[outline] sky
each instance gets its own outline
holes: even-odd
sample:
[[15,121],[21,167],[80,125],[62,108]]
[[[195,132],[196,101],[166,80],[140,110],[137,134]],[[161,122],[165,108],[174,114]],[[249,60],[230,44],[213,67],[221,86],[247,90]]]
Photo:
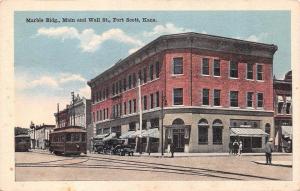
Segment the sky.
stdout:
[[[95,77],[116,63],[161,35],[188,32],[196,32],[276,45],[278,49],[274,56],[274,73],[277,79],[282,79],[284,75],[291,67],[291,52],[290,11],[284,11],[88,11],[66,12],[23,12],[17,11],[14,16],[15,54],[14,59],[16,107],[16,126],[28,128],[31,121],[37,124],[55,124],[54,114],[57,110],[57,102],[62,110],[71,100],[71,91],[90,99],[90,89],[86,82]],[[112,22],[76,22],[83,18],[107,18]],[[26,22],[26,19],[34,19],[41,18],[44,22]],[[126,18],[139,18],[139,22],[126,22]],[[59,23],[45,22],[47,18],[58,19]],[[142,22],[142,18],[153,18],[156,22]],[[62,18],[76,19],[75,22],[62,22]],[[113,22],[113,18],[123,18],[125,22]]]

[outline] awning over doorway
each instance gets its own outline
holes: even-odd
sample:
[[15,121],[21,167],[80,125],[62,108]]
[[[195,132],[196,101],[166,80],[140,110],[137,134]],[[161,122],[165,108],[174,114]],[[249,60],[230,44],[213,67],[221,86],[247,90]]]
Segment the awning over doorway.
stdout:
[[282,135],[286,137],[288,137],[292,139],[292,126],[281,126],[282,131]]
[[131,136],[136,132],[134,131],[129,131],[125,133],[120,136],[121,140],[122,139],[134,138]]
[[230,136],[234,136],[247,137],[256,137],[266,136],[270,135],[266,133],[262,130],[257,128],[231,128],[230,131]]

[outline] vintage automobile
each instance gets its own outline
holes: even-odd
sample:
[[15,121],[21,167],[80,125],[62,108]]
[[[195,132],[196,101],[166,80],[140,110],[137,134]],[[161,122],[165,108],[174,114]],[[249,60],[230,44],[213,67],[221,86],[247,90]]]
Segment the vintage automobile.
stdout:
[[130,146],[122,145],[118,145],[112,149],[112,154],[123,156],[125,156],[127,154],[129,156],[133,156],[134,152],[134,148],[133,150]]

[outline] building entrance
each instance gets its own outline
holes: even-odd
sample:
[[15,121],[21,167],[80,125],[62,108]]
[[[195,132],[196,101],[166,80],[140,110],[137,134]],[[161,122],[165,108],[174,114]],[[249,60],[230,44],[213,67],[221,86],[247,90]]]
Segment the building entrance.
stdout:
[[184,129],[173,129],[173,143],[175,147],[175,152],[184,152]]

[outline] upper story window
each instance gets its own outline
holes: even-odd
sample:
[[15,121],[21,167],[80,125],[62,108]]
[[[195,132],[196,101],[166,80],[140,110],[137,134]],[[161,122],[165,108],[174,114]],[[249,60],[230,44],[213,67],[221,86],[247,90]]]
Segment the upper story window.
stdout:
[[174,88],[173,91],[173,105],[183,105],[183,88]]
[[155,65],[155,74],[156,78],[159,78],[160,70],[160,65],[158,61],[157,61]]
[[142,71],[140,69],[138,72],[138,79],[140,79],[140,83],[142,83]]
[[173,74],[183,74],[183,58],[181,57],[177,57],[179,58],[173,58]]
[[220,76],[220,60],[218,59],[214,59],[214,76]]
[[159,91],[157,91],[155,95],[156,95],[156,107],[159,107]]
[[291,114],[291,108],[292,110],[291,106],[292,108],[291,101],[292,101],[290,96],[287,96],[286,99],[286,114]]
[[147,68],[144,68],[143,71],[143,83],[146,83],[147,81]]
[[125,106],[127,106],[126,102],[124,102],[123,107],[123,114],[126,115],[127,113],[127,107]]
[[205,75],[209,75],[209,59],[207,58],[203,58],[202,61],[202,74]]
[[133,77],[133,87],[136,87],[137,82],[136,75],[134,72]]
[[132,102],[133,101],[129,100],[128,105],[129,112],[127,113],[131,114],[132,112]]
[[214,92],[214,106],[220,106],[221,92],[221,90],[219,90],[215,89]]
[[263,80],[263,65],[259,64],[257,64],[257,80]]
[[128,80],[128,89],[131,89],[132,87],[132,77],[133,76],[129,75]]
[[150,94],[150,109],[154,108],[154,98],[153,94]]
[[251,64],[247,63],[247,77],[246,75],[247,79],[253,79],[253,64]]
[[126,79],[125,77],[123,80],[123,91],[126,91],[127,86]]
[[262,108],[264,104],[263,100],[264,98],[263,97],[263,93],[257,93],[257,107]]
[[119,92],[119,85],[117,81],[116,83],[116,87],[115,85],[116,90],[115,91],[117,95]]
[[143,96],[143,109],[146,110],[147,110],[147,96],[145,96],[147,95]]
[[109,88],[107,86],[106,90],[105,94],[106,92],[106,98],[110,97],[109,96]]
[[247,92],[247,107],[253,107],[253,92]]
[[152,63],[149,67],[149,75],[150,81],[154,79],[154,75],[153,77],[154,74],[154,70],[153,72],[154,68],[153,64]]
[[202,94],[202,105],[209,105],[209,89],[203,89]]
[[230,91],[230,106],[233,107],[238,107],[238,91]]
[[238,63],[233,61],[230,61],[230,77],[233,78],[238,78]]
[[113,82],[112,87],[112,95],[115,95],[115,84]]
[[136,99],[134,99],[133,102],[133,112],[136,113],[137,112],[137,108]]
[[121,94],[122,90],[122,83],[120,79],[119,81],[119,91]]

